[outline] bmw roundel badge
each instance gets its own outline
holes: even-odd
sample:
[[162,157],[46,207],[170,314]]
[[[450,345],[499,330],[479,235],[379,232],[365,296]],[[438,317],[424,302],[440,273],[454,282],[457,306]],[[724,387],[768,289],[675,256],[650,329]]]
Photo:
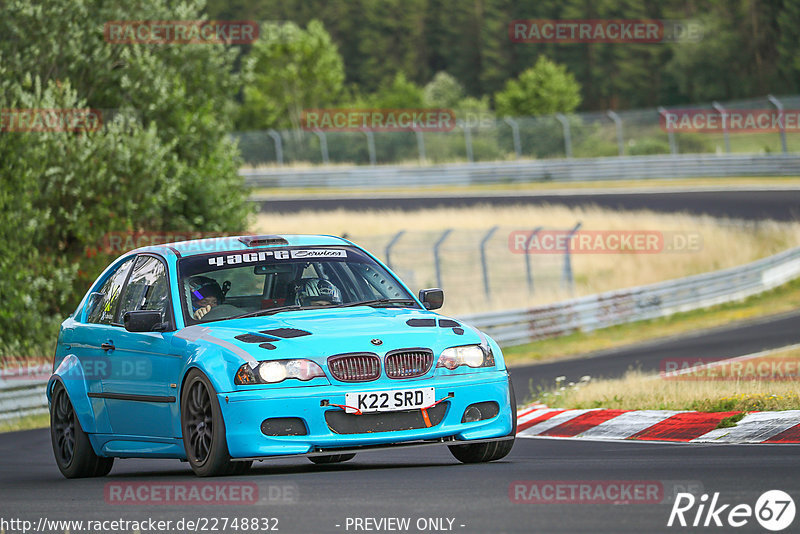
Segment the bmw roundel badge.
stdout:
[[374,337],[371,341],[372,344],[377,346],[382,344],[383,343],[381,339],[375,338]]

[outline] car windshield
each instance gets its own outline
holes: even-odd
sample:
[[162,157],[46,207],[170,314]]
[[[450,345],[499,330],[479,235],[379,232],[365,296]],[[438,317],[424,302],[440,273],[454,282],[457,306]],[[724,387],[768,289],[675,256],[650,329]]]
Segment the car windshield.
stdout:
[[327,307],[352,306],[360,302],[375,306],[420,307],[397,279],[365,253],[353,247],[285,247],[280,249],[207,254],[182,258],[178,264],[184,316],[187,325],[246,316],[266,315],[287,310],[303,310]]

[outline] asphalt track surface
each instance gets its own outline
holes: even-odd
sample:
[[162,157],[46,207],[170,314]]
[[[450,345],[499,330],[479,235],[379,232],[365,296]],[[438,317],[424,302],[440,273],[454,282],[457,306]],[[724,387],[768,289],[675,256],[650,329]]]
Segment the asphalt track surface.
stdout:
[[344,197],[338,196],[306,198],[277,198],[256,200],[262,212],[279,213],[290,213],[305,210],[325,211],[338,209],[355,210],[388,209],[414,210],[442,207],[459,207],[490,204],[496,206],[558,204],[572,207],[592,205],[618,210],[639,210],[643,209],[670,213],[683,212],[735,219],[792,221],[800,219],[800,189],[781,190],[736,190],[636,192],[619,192],[554,194],[517,192],[501,193],[485,193],[470,195],[456,193],[452,194],[421,193],[413,195],[383,195],[378,193],[369,195]]
[[[696,494],[720,492],[720,503],[754,505],[761,492],[780,488],[796,498],[800,495],[800,467],[795,446],[739,446],[567,441],[559,440],[518,439],[510,455],[496,463],[465,465],[457,463],[444,447],[363,453],[349,463],[332,466],[316,466],[304,459],[276,461],[256,467],[246,476],[225,478],[225,482],[256,484],[265,502],[246,506],[186,505],[122,505],[105,502],[106,483],[218,483],[222,479],[195,479],[186,465],[173,460],[119,460],[109,476],[101,479],[64,480],[53,463],[46,429],[6,434],[0,440],[0,516],[4,519],[48,520],[179,519],[251,517],[278,518],[279,532],[358,532],[347,527],[347,518],[410,517],[412,528],[404,532],[418,532],[415,523],[422,518],[453,518],[452,533],[532,532],[641,533],[698,530],[666,527],[672,504],[594,504],[569,503],[545,504],[512,502],[508,492],[514,481],[628,481],[651,481],[664,488],[662,497],[668,502],[679,487],[687,488]],[[754,520],[736,531],[762,532]],[[187,532],[174,528],[157,532]],[[692,521],[696,507],[687,517]],[[715,529],[727,533],[731,528]],[[72,527],[70,534],[81,532]]]
[[[434,447],[361,453],[353,461],[335,466],[315,466],[303,458],[258,463],[248,476],[224,478],[224,482],[256,484],[261,501],[251,505],[119,505],[106,501],[106,483],[207,483],[209,479],[196,479],[186,464],[173,460],[118,460],[109,477],[99,479],[63,480],[53,461],[48,429],[0,434],[0,519],[56,520],[153,519],[170,520],[206,518],[260,517],[277,518],[280,532],[369,532],[348,527],[348,518],[411,518],[411,528],[400,532],[435,532],[430,528],[418,530],[415,523],[430,518],[452,518],[454,532],[473,533],[504,532],[667,532],[684,529],[666,528],[675,492],[685,488],[696,494],[720,492],[720,503],[754,505],[761,493],[778,488],[800,498],[800,447],[791,445],[742,446],[653,443],[592,442],[545,439],[519,439],[507,459],[489,464],[461,465],[442,447]],[[657,369],[662,358],[691,354],[713,359],[733,356],[800,341],[800,313],[791,313],[755,322],[739,324],[597,354],[588,359],[561,361],[511,369],[517,392],[526,390],[529,379],[550,381],[556,376],[616,376],[632,365]],[[577,481],[649,481],[663,488],[658,504],[630,503],[542,503],[512,502],[515,481],[560,481],[568,484]],[[758,532],[760,527],[753,519],[738,532]],[[163,532],[187,532],[174,527]]]

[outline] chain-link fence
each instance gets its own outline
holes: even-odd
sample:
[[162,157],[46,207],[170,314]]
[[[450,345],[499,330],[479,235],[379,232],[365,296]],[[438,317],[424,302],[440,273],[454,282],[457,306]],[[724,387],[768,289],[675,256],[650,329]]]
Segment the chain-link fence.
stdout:
[[[519,236],[525,242],[520,245],[525,248],[531,240],[554,229],[541,227],[525,229],[495,226],[480,230],[448,229],[437,231],[400,231],[394,234],[365,236],[350,235],[346,237],[375,254],[395,272],[413,290],[438,286],[445,290],[447,310],[452,313],[463,313],[474,310],[503,309],[526,305],[534,295],[540,300],[551,301],[570,296],[573,292],[574,278],[569,247],[544,254],[512,254],[510,236]],[[567,235],[580,227],[578,223],[572,228],[554,230]]]
[[[790,118],[778,130],[773,127],[733,128],[717,127],[704,131],[694,131],[690,128],[670,129],[663,115],[678,109],[658,108],[615,112],[611,111],[532,117],[498,118],[488,113],[457,113],[456,127],[449,131],[324,131],[258,131],[233,133],[248,166],[301,164],[373,164],[473,162],[524,159],[569,158],[674,154],[724,153],[777,153],[800,152],[800,134]],[[710,122],[736,111],[759,110],[774,116],[782,112],[796,115],[800,105],[800,95],[777,97],[767,97],[698,106],[680,106],[680,112],[702,112]]]

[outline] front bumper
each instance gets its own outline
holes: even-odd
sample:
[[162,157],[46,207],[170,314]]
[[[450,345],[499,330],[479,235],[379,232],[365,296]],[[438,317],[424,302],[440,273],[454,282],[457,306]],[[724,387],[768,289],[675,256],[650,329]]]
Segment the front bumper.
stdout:
[[[218,394],[218,398],[225,424],[229,452],[232,458],[256,458],[289,455],[303,455],[348,449],[373,448],[391,444],[420,443],[429,440],[447,441],[482,440],[507,436],[512,433],[514,418],[507,371],[485,371],[481,372],[436,377],[424,380],[383,381],[358,384],[270,389],[257,389]],[[443,403],[446,407],[439,422],[431,421],[432,426],[405,430],[380,431],[374,430],[361,433],[336,433],[330,428],[325,416],[326,412],[343,410],[324,403],[345,405],[345,393],[349,391],[376,391],[434,386],[436,400],[453,395]],[[261,431],[262,422],[268,418],[291,418],[302,418],[307,430],[307,435],[279,436],[266,436]],[[480,421],[462,423],[462,416],[469,405],[483,402],[495,402],[500,407],[496,416]]]

